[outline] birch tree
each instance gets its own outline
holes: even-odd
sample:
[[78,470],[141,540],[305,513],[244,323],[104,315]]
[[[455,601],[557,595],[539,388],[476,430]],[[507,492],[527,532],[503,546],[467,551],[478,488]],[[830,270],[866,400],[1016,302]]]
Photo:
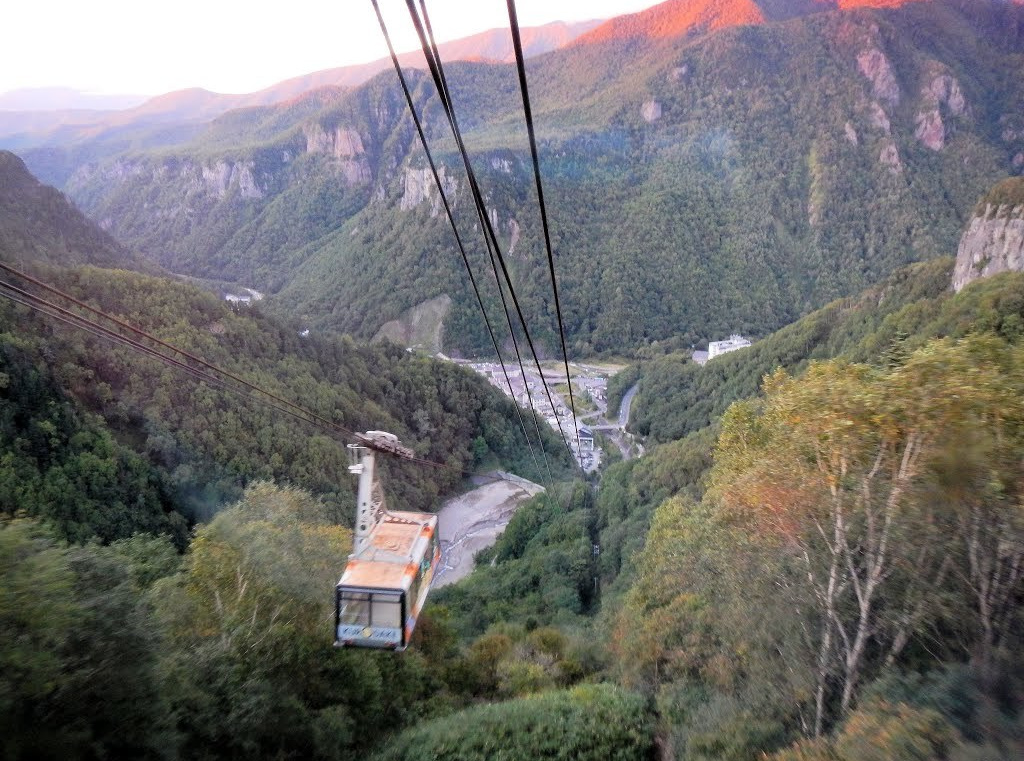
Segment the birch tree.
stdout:
[[[765,380],[763,399],[734,405],[724,418],[710,492],[724,518],[785,558],[789,572],[778,577],[779,601],[802,618],[801,630],[815,656],[813,735],[821,734],[833,718],[848,714],[864,681],[886,663],[892,663],[926,622],[942,617],[955,576],[964,577],[975,592],[974,605],[982,630],[1005,625],[1000,616],[1021,586],[1016,497],[1000,500],[971,498],[956,501],[936,485],[944,456],[954,455],[980,436],[1000,448],[1007,463],[1012,445],[1006,434],[1021,419],[1019,352],[992,338],[971,338],[959,344],[941,340],[923,348],[891,372],[836,361],[813,364],[799,380],[780,370]],[[1015,485],[1019,480],[1019,447],[1014,474],[1003,482]],[[999,512],[1001,520],[978,514],[980,509]]]

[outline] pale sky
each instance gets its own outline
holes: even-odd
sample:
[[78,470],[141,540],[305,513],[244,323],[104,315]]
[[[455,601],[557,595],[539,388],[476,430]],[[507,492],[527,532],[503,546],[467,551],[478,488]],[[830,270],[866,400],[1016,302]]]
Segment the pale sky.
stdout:
[[[3,9],[4,42],[0,49],[0,93],[23,88],[61,86],[94,93],[154,95],[197,86],[219,93],[251,93],[291,77],[348,64],[366,62],[388,55],[369,0],[296,0],[272,3],[256,0],[10,0]],[[438,41],[453,39],[509,24],[505,0],[426,0]],[[516,5],[520,26],[534,26],[556,20],[574,21],[632,13],[655,4],[658,0],[518,0]],[[419,47],[402,0],[379,0],[399,52]]]

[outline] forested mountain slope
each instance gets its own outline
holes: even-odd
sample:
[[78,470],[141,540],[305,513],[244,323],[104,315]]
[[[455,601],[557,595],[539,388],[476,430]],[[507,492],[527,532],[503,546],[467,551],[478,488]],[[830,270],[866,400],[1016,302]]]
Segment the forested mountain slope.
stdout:
[[[1023,180],[1015,178],[998,183],[977,202],[976,215],[964,230],[957,262],[945,257],[905,268],[855,297],[837,300],[743,350],[723,355],[700,367],[691,360],[687,351],[672,351],[673,342],[646,350],[646,360],[631,368],[612,387],[612,398],[628,384],[639,381],[639,393],[632,408],[631,426],[635,432],[663,442],[681,438],[714,423],[732,402],[753,396],[763,378],[779,367],[798,373],[811,361],[838,357],[876,365],[891,363],[936,337],[962,337],[975,330],[992,330],[1008,340],[1018,340],[1024,324],[1020,221]],[[964,277],[973,264],[986,263],[986,267]]]
[[971,334],[991,332],[1013,343],[1024,335],[1024,273],[1008,273],[971,284],[956,295],[950,287],[953,260],[945,258],[910,266],[857,296],[838,300],[740,351],[725,354],[700,367],[690,359],[688,350],[651,355],[623,374],[626,383],[640,385],[631,409],[630,429],[643,436],[652,452],[642,459],[613,465],[604,475],[597,502],[602,549],[601,566],[607,582],[617,581],[616,591],[631,577],[633,558],[647,532],[653,509],[670,497],[684,495],[698,500],[703,496],[721,418],[733,403],[757,396],[765,378],[781,368],[798,377],[812,363],[835,359],[891,369],[930,341],[945,337],[959,340]]
[[[738,759],[768,756],[776,761],[859,761],[870,758],[1018,758],[1024,689],[1019,639],[1024,582],[1019,507],[1024,325],[1024,272],[1005,272],[951,290],[951,258],[909,266],[857,297],[839,300],[747,348],[697,366],[681,354],[650,358],[639,370],[640,394],[632,407],[652,446],[644,458],[614,465],[605,474],[595,502],[604,594],[601,614],[623,681],[652,694],[672,758]],[[1002,184],[984,198],[1015,198],[1013,187]]]
[[[183,541],[187,520],[207,518],[253,479],[278,479],[329,497],[342,518],[352,510],[344,435],[310,427],[245,395],[235,395],[90,332],[82,331],[6,299],[0,300],[0,515],[33,515],[53,524],[62,535],[80,542],[94,535],[108,541],[140,531],[171,532]],[[235,309],[214,295],[170,279],[92,266],[58,267],[54,264],[132,258],[66,203],[57,191],[38,184],[10,153],[0,156],[19,170],[5,174],[18,205],[6,204],[0,217],[0,240],[28,242],[3,258],[20,270],[29,270],[66,293],[351,431],[391,430],[421,456],[441,463],[442,467],[387,464],[393,503],[428,510],[481,462],[502,463],[534,477],[513,404],[481,378],[457,366],[415,356],[394,345],[363,347],[346,338],[302,336],[296,324],[267,317],[254,308]],[[34,293],[94,320],[98,318],[9,272],[1,280]],[[545,425],[551,468],[561,474],[568,465],[565,449]]]
[[0,151],[0,261],[11,263],[45,263],[61,265],[86,264],[114,267],[146,267],[145,263],[86,218],[56,189],[42,184],[30,173],[21,159],[9,151]]
[[[1024,337],[1024,272],[1010,272],[973,282],[956,292],[951,286],[954,260],[945,257],[904,268],[858,295],[837,300],[746,348],[720,356],[700,366],[670,342],[645,349],[642,360],[615,378],[608,389],[612,408],[624,389],[638,383],[639,391],[631,407],[630,429],[645,437],[652,453],[639,460],[616,464],[604,474],[597,502],[603,551],[601,565],[607,581],[630,579],[631,560],[655,507],[670,497],[682,494],[698,500],[703,496],[720,420],[732,404],[758,396],[764,380],[780,369],[799,377],[812,363],[833,360],[860,363],[884,370],[900,366],[911,354],[938,338],[958,340],[977,334],[993,334],[1012,344]],[[1019,180],[1001,182],[981,197],[983,202],[1016,200]]]
[[[1024,273],[1007,273],[948,290],[951,259],[913,264],[860,296],[835,302],[729,360],[739,385],[715,375],[706,390],[719,403],[773,362],[794,369],[773,373],[757,397],[729,407],[718,431],[707,426],[609,469],[595,491],[589,483],[556,484],[520,510],[470,578],[433,595],[405,654],[338,650],[330,646],[331,592],[352,537],[337,523],[349,495],[336,493],[339,443],[0,301],[0,749],[6,758],[651,759],[654,754],[683,761],[873,761],[887,759],[1020,759],[1024,721],[1024,666],[1020,663],[1024,536],[1020,525],[1021,463],[1024,462]],[[87,266],[40,269],[61,287],[350,427],[389,426],[422,455],[463,468],[479,457],[519,451],[505,402],[479,379],[396,348],[301,335],[295,327],[168,280]],[[457,472],[388,469],[389,498],[421,505]],[[179,510],[217,501],[247,484],[239,500],[187,534]],[[307,487],[249,483],[265,475]],[[182,498],[182,485],[204,488],[192,501]],[[685,388],[665,385],[665,402]]]
[[[829,4],[763,4],[764,21],[712,30],[683,24],[681,36],[658,36],[639,13],[636,34],[586,40],[528,62],[556,259],[571,351],[629,350],[675,334],[692,343],[738,331],[761,336],[838,296],[855,293],[906,263],[953,253],[961,226],[981,191],[1024,166],[1024,87],[1016,76],[1024,50],[1024,8],[996,1],[926,0],[887,6],[828,10]],[[307,108],[254,109],[225,116],[187,146],[161,152],[136,151],[81,167],[67,183],[70,195],[121,239],[153,255],[173,271],[237,281],[277,294],[273,302],[313,323],[366,337],[413,305],[446,293],[454,300],[445,341],[449,350],[484,351],[488,341],[393,74],[386,74],[311,113]],[[448,73],[459,117],[524,305],[545,345],[554,346],[553,311],[513,68],[499,65],[452,64]],[[466,185],[429,82],[413,73],[412,85],[465,230],[473,229]],[[471,261],[482,275],[489,270],[479,241],[471,241]],[[683,6],[670,2],[646,13],[671,16]]]
[[[755,358],[749,349],[727,358],[765,364],[771,351],[795,370],[773,372],[756,398],[757,387],[724,390],[740,397],[720,425],[649,449],[647,456],[610,467],[584,514],[597,548],[593,631],[607,660],[602,674],[646,696],[663,756],[683,760],[866,761],[870,759],[1018,759],[1024,687],[1020,657],[1021,541],[1018,499],[1022,421],[1024,273],[1004,274],[951,293],[949,258],[910,267],[862,296],[832,305],[762,342],[765,350]],[[534,661],[506,663],[507,654],[554,659],[564,652],[548,627],[551,600],[566,601],[558,628],[571,626],[574,598],[556,579],[575,580],[584,566],[571,548],[573,513],[548,502],[522,508],[477,574],[436,596],[460,631],[474,635],[473,656],[502,661],[483,675],[501,690],[542,682]],[[413,726],[386,745],[379,758],[480,758],[496,751],[495,733],[511,758],[531,758],[541,751],[557,758],[590,757],[586,737],[617,744],[623,738],[610,727],[576,734],[585,719],[565,719],[564,744],[548,747],[548,719],[535,700],[519,700]],[[565,694],[555,692],[545,701],[551,715],[570,716]],[[642,730],[627,712],[614,728]],[[687,390],[667,384],[656,391],[663,399]],[[648,758],[635,746],[616,758]],[[523,620],[540,627],[523,640]],[[735,364],[731,368],[743,385],[749,373]]]
[[[207,517],[253,478],[288,481],[332,498],[346,516],[352,506],[344,439],[307,426],[264,406],[194,380],[154,360],[32,313],[5,300],[0,306],[4,385],[3,481],[11,487],[0,499],[4,513],[24,511],[49,517],[54,509],[73,517],[79,500],[103,498],[75,485],[96,483],[84,461],[72,471],[63,465],[68,457],[90,458],[93,449],[78,436],[79,429],[95,430],[108,446],[145,461],[165,503],[192,518]],[[393,503],[428,508],[444,493],[454,489],[477,461],[472,442],[479,437],[512,467],[527,455],[518,442],[516,416],[510,403],[482,379],[458,367],[412,356],[397,346],[366,348],[344,339],[300,337],[296,328],[247,309],[235,312],[211,294],[164,279],[93,268],[51,273],[48,279],[63,290],[351,430],[390,430],[424,457],[447,465],[441,468],[388,464]],[[556,467],[564,467],[566,455],[552,433],[547,445]],[[112,489],[128,487],[124,471],[110,475]],[[132,534],[130,519],[121,529],[104,532],[105,539]],[[77,538],[85,528],[67,530]],[[67,520],[91,522],[81,515]]]
[[[0,753],[10,758],[346,758],[374,747],[386,733],[469,702],[478,694],[478,661],[462,655],[444,621],[420,623],[425,650],[407,657],[335,651],[330,634],[333,589],[351,547],[352,494],[343,437],[309,427],[266,406],[129,350],[0,297]],[[0,240],[16,230],[30,229],[34,249],[15,262],[54,286],[349,430],[389,429],[432,464],[380,461],[390,506],[428,510],[477,466],[512,468],[536,479],[510,402],[478,376],[458,366],[412,355],[396,345],[361,346],[348,339],[300,335],[297,326],[247,308],[237,309],[211,294],[166,278],[91,266],[55,266],[66,253],[73,262],[92,241],[110,242],[49,190],[30,183],[18,209],[0,218]],[[544,426],[549,479],[567,475],[570,463],[560,441]],[[557,702],[575,714],[587,710],[587,695],[566,695]],[[614,701],[606,709],[637,711],[639,698]],[[28,280],[6,272],[1,279],[36,293]],[[607,741],[650,744],[650,726],[643,734]],[[593,667],[573,672],[558,684],[576,682]],[[450,664],[461,676],[444,676]]]

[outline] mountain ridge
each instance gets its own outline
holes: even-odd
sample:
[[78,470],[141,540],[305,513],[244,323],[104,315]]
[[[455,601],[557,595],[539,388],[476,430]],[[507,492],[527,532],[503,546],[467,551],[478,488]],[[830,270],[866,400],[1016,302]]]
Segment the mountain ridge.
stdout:
[[[862,289],[897,267],[954,251],[964,219],[980,194],[1024,158],[1021,88],[1010,72],[1020,53],[1024,16],[1017,5],[931,0],[885,9],[821,12],[777,22],[726,28],[705,35],[578,44],[531,60],[528,69],[560,281],[567,288],[566,325],[573,352],[628,351],[681,332],[690,343],[737,331],[759,335],[839,296]],[[464,351],[486,351],[485,337],[430,176],[393,79],[384,74],[316,109],[232,111],[184,148],[82,163],[66,187],[84,208],[141,251],[159,251],[172,271],[233,280],[275,295],[267,302],[315,324],[366,338],[410,308],[446,294],[454,303],[445,333]],[[449,78],[462,125],[523,302],[538,316],[542,344],[557,341],[530,187],[515,72],[499,64],[461,63],[450,67]],[[466,183],[426,77],[415,71],[409,81],[459,216],[466,214]]]
[[84,92],[69,87],[40,87],[38,88],[22,88],[0,93],[0,111],[41,112],[53,110],[79,110],[96,111],[117,110],[131,108],[142,103],[148,98],[144,95],[122,94],[107,94]]
[[611,19],[577,39],[574,44],[592,44],[611,40],[644,37],[652,39],[676,37],[709,32],[737,26],[756,25],[804,16],[814,13],[862,8],[897,8],[912,2],[925,2],[929,0],[669,0],[651,8]]
[[591,44],[635,37],[646,37],[651,39],[675,37],[694,31],[711,31],[732,26],[762,23],[767,19],[754,0],[700,0],[694,3],[687,0],[669,0],[646,10],[613,19],[578,39],[575,44]]
[[[199,87],[187,88],[146,98],[144,102],[113,112],[95,108],[85,108],[33,110],[0,108],[0,148],[4,137],[20,136],[19,145],[33,144],[31,138],[22,134],[26,132],[46,134],[55,128],[78,126],[83,130],[107,129],[142,124],[209,121],[233,109],[272,105],[292,100],[316,89],[360,86],[379,73],[393,67],[389,56],[366,63],[337,67],[289,78],[252,93],[240,94],[219,93]],[[444,60],[510,61],[513,54],[508,29],[492,29],[466,37],[439,44],[439,52]],[[527,57],[535,56],[564,45],[602,21],[592,20],[576,22],[557,21],[535,27],[525,27],[521,30],[524,52]],[[420,50],[398,54],[403,67],[427,68]],[[0,105],[11,93],[0,95]]]

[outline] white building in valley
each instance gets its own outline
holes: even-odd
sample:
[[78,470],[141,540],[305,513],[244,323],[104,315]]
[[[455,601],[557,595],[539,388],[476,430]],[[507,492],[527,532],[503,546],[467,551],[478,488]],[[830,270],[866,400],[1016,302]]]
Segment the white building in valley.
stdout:
[[725,353],[748,347],[752,344],[750,340],[738,334],[733,334],[727,340],[721,341],[709,342],[707,356],[708,360]]

